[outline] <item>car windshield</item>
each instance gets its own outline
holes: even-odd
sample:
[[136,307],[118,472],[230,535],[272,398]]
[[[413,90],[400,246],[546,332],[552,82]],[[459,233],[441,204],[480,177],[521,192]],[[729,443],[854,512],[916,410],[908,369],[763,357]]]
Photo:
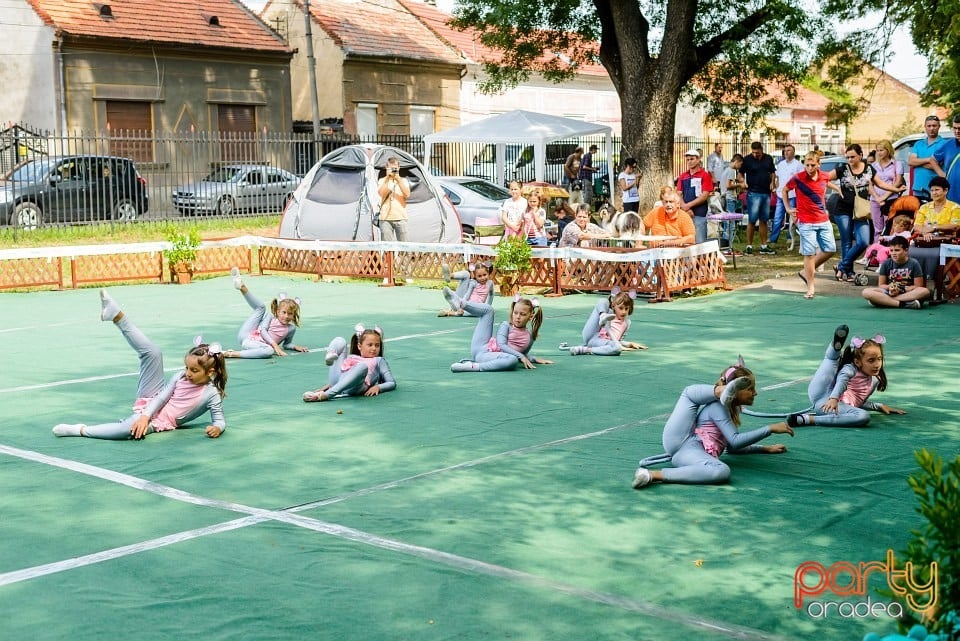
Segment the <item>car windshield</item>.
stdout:
[[43,178],[49,172],[50,166],[49,161],[30,161],[14,168],[3,177],[4,180],[16,182],[37,182]]
[[203,179],[204,182],[234,182],[244,172],[240,167],[223,167],[213,172]]
[[488,182],[478,180],[476,181],[468,181],[459,183],[464,187],[488,199],[499,201],[510,198],[510,193],[506,190],[498,186]]

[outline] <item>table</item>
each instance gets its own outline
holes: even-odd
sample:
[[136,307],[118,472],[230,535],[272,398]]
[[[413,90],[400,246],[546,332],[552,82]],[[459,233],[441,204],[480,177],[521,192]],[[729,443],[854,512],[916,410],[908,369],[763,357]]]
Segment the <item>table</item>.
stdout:
[[[746,217],[743,213],[729,212],[724,212],[719,214],[707,214],[707,220],[720,223],[724,230],[728,232],[728,245],[732,259],[734,268],[736,269],[736,254],[734,248],[734,240],[736,239],[738,228],[738,223]],[[730,233],[730,225],[734,226]]]
[[630,238],[617,238],[613,237],[592,239],[591,243],[593,243],[595,248],[602,249],[628,249],[641,250],[647,248],[642,244],[645,242],[654,242],[672,240],[677,238],[676,236],[662,235],[643,235]]
[[939,249],[939,264],[937,270],[935,293],[937,301],[960,296],[960,245],[948,244],[942,244]]

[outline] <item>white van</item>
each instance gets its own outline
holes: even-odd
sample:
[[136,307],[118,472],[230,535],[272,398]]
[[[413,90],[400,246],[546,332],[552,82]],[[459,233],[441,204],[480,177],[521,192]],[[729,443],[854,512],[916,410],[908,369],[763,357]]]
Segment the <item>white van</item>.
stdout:
[[[505,183],[515,179],[525,182],[535,181],[534,150],[533,146],[523,146],[516,144],[505,145],[505,154],[503,175]],[[544,181],[557,184],[563,182],[563,167],[567,158],[577,147],[579,143],[549,143],[546,147],[545,170]],[[491,181],[495,180],[497,159],[496,154],[496,144],[486,144],[463,173],[467,176],[484,178]]]

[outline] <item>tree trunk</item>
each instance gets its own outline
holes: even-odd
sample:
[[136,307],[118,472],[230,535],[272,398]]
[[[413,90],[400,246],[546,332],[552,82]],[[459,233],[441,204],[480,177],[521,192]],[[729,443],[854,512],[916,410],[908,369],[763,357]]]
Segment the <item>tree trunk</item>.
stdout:
[[639,190],[641,212],[647,212],[659,198],[660,189],[664,186],[674,184],[673,138],[676,110],[676,103],[679,98],[679,92],[670,93],[659,88],[640,86],[623,95],[622,104],[629,102],[647,105],[642,114],[636,109],[622,109],[622,117],[624,156],[631,156],[637,159],[642,178],[639,182]]

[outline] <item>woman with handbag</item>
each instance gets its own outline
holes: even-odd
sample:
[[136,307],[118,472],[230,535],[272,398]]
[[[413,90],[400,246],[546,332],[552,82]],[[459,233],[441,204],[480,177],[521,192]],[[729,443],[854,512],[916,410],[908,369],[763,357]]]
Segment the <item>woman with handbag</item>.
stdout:
[[847,164],[840,166],[831,172],[830,178],[839,182],[841,196],[834,217],[834,221],[840,233],[842,258],[836,269],[836,280],[854,281],[854,262],[871,243],[871,207],[870,202],[872,185],[889,192],[900,193],[906,188],[899,186],[895,186],[879,178],[873,167],[864,162],[862,147],[855,143],[847,146],[845,153]]

